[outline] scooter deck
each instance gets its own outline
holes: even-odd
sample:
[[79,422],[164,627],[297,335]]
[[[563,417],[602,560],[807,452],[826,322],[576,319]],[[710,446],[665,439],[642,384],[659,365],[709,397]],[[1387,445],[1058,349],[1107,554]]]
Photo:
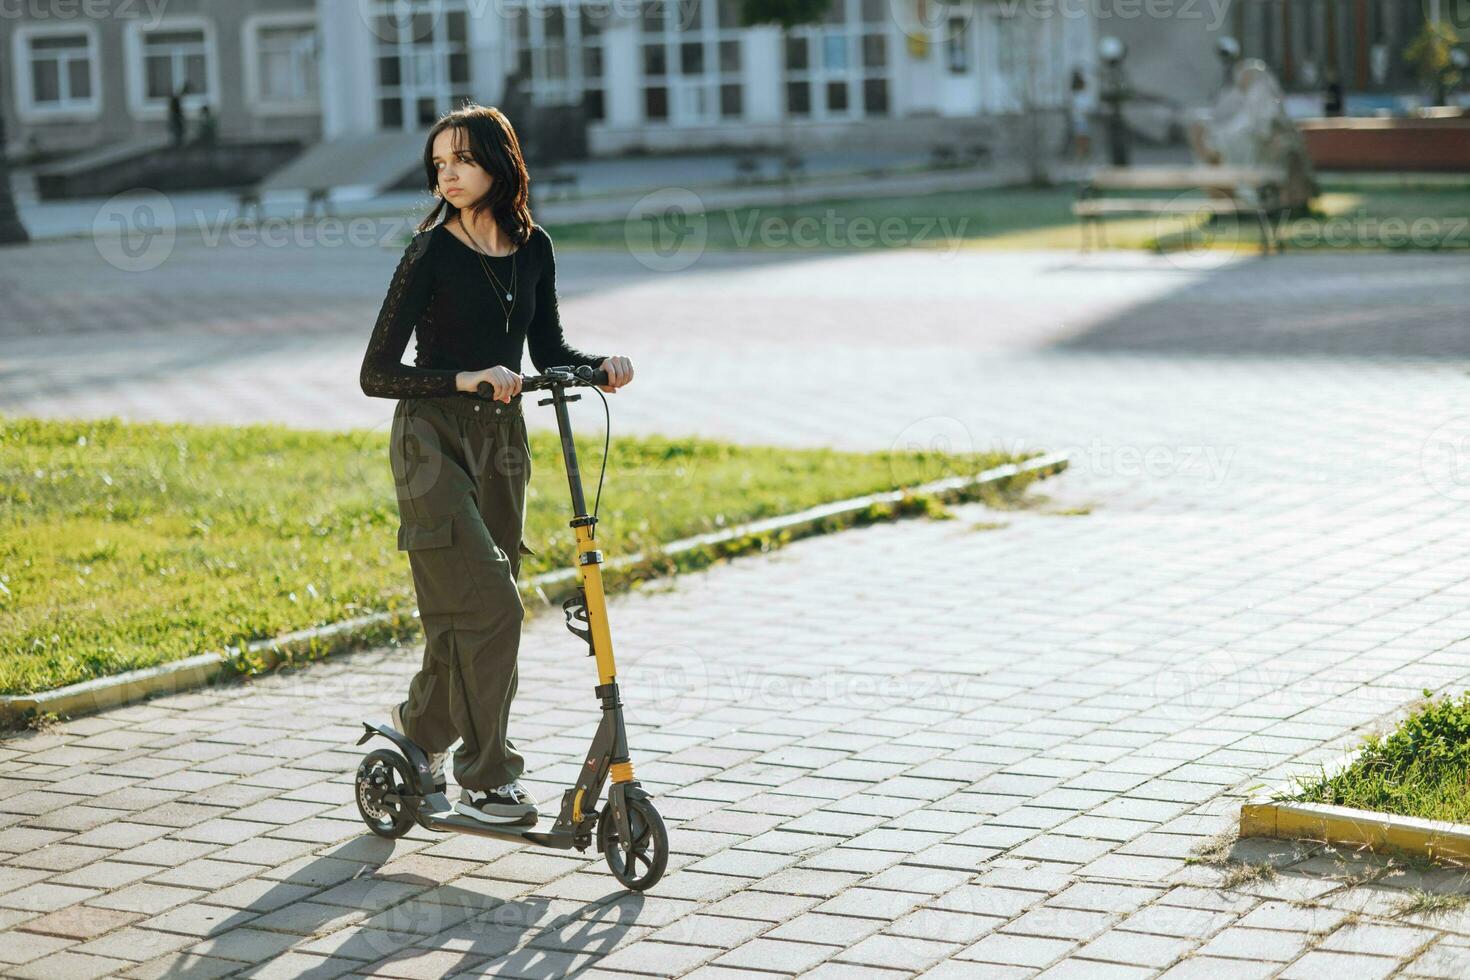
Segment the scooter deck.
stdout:
[[420,822],[431,830],[466,833],[493,838],[524,842],[568,850],[574,846],[572,835],[552,832],[554,818],[543,813],[535,824],[493,824],[484,822],[457,812],[443,794],[435,793],[425,799],[423,809],[419,814]]

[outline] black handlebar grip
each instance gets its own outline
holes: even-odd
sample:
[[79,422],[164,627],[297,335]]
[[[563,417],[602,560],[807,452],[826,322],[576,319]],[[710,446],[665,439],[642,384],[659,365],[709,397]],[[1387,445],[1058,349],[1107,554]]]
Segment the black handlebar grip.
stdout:
[[578,374],[593,385],[607,385],[609,381],[606,370],[600,368],[592,369],[589,368],[585,374],[579,369]]
[[[603,386],[609,383],[607,372],[599,368],[594,369],[589,366],[581,366],[574,371],[578,379],[586,384]],[[480,381],[477,386],[477,391],[480,396],[489,399],[494,399],[494,387],[489,381]]]

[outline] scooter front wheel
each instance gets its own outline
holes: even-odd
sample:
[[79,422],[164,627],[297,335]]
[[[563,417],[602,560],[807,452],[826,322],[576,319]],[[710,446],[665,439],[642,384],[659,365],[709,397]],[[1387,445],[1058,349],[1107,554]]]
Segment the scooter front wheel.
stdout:
[[377,835],[391,839],[402,837],[414,824],[414,816],[402,799],[412,785],[413,777],[405,760],[391,749],[377,749],[366,756],[358,767],[355,783],[355,794],[359,812],[370,830]]
[[610,802],[603,808],[598,825],[599,843],[612,873],[626,887],[635,891],[643,891],[653,886],[661,877],[665,869],[669,853],[668,837],[664,822],[650,800],[642,797],[635,797],[627,800],[631,841],[620,841]]

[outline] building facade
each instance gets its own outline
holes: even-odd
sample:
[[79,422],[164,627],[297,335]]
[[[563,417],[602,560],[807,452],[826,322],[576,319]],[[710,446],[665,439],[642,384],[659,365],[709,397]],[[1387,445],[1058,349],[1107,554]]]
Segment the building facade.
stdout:
[[508,77],[518,73],[536,105],[582,104],[591,120],[592,151],[664,150],[779,142],[867,144],[892,129],[892,121],[993,117],[1061,106],[1072,69],[1093,70],[1095,26],[1085,14],[1034,16],[1033,5],[1002,0],[833,0],[824,21],[784,33],[774,26],[741,26],[738,0],[175,0],[162,5],[126,0],[89,1],[85,18],[78,3],[27,4],[19,18],[0,18],[0,43],[9,54],[4,103],[10,147],[58,153],[167,134],[169,96],[178,92],[191,122],[207,104],[223,140],[298,138],[309,141],[399,129],[420,130],[466,98],[493,105],[503,97]]
[[310,0],[172,0],[161,6],[121,0],[104,2],[29,4],[18,8],[23,16],[0,18],[0,49],[6,53],[3,85],[7,135],[12,153],[35,149],[50,154],[100,147],[128,139],[168,134],[168,96],[179,92],[186,117],[192,124],[206,104],[220,123],[222,134],[234,139],[279,138],[317,139],[321,131],[320,66],[316,10]]

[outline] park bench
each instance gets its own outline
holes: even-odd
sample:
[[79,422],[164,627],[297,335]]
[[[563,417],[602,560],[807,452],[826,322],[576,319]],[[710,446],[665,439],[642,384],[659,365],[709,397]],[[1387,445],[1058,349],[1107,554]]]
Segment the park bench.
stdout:
[[575,197],[578,186],[578,176],[574,171],[557,169],[552,169],[538,175],[538,180],[546,186],[549,192],[548,197]]
[[[1155,167],[1103,168],[1095,171],[1082,182],[1072,208],[1079,221],[1083,251],[1092,247],[1093,232],[1103,245],[1107,245],[1103,218],[1127,214],[1174,214],[1253,215],[1261,228],[1263,252],[1269,255],[1273,247],[1280,252],[1283,247],[1271,218],[1282,210],[1281,189],[1287,176],[1283,170],[1266,167],[1214,166],[1161,166]],[[1150,190],[1180,190],[1174,197],[1150,198],[1126,196],[1099,196],[1107,192],[1140,191]],[[1236,197],[1242,186],[1254,190],[1254,202]],[[1202,190],[1206,196],[1188,193]]]
[[[235,190],[237,201],[237,218],[257,225],[263,216],[262,198],[264,187],[263,182],[258,184],[240,187]],[[324,217],[337,217],[328,186],[307,188],[307,197],[303,214],[303,221],[318,216],[318,212]]]
[[754,154],[743,153],[736,156],[734,162],[735,178],[735,184],[745,184],[757,182],[760,175],[760,161]]
[[262,200],[262,195],[258,184],[241,187],[236,189],[237,203],[237,218],[253,223],[258,223],[263,215]]
[[991,150],[988,142],[978,141],[963,142],[953,141],[944,141],[930,146],[930,165],[932,169],[949,169],[988,164],[991,158]]
[[782,178],[789,182],[794,182],[800,177],[806,176],[806,160],[804,156],[794,151],[789,151],[783,155],[780,162]]
[[[758,183],[763,180],[763,167],[761,158],[754,153],[739,153],[734,159],[734,180],[737,185]],[[806,174],[806,158],[796,151],[789,151],[778,156],[774,162],[776,168],[775,179],[792,182]]]

